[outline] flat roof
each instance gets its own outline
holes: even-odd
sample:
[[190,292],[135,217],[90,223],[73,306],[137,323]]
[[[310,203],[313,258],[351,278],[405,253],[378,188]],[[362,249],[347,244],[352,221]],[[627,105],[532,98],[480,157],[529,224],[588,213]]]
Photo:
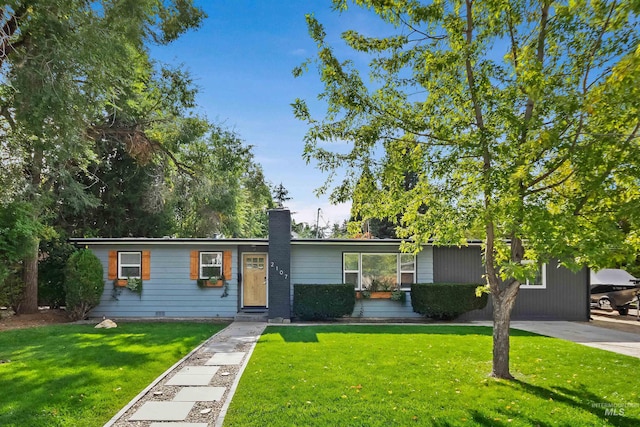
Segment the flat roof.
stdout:
[[[178,245],[186,243],[209,245],[269,245],[269,238],[225,238],[221,239],[211,238],[177,238],[169,237],[155,238],[133,237],[124,237],[122,238],[70,238],[69,241],[77,245],[119,245],[142,244]],[[291,239],[291,245],[370,245],[374,246],[381,245],[398,245],[402,243],[403,239]],[[467,246],[477,246],[482,244],[483,242],[479,240],[467,240]],[[429,241],[426,245],[433,245],[433,241]],[[447,245],[450,246],[464,246],[462,245]]]

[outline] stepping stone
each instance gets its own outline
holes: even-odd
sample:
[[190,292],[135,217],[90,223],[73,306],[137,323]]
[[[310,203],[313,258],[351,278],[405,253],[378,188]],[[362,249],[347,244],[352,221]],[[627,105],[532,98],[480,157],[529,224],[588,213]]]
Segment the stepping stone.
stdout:
[[203,402],[220,401],[224,395],[225,387],[183,387],[172,400],[175,402],[181,401],[182,402]]
[[210,360],[205,363],[205,365],[236,365],[240,364],[242,360],[246,353],[244,352],[231,352],[227,353],[216,353]]
[[226,342],[221,342],[219,343],[213,343],[209,345],[204,346],[204,349],[210,352],[216,353],[221,352],[229,352],[234,350],[236,346],[235,344]]
[[167,381],[166,385],[189,386],[207,386],[220,367],[215,366],[186,366],[176,373],[176,375]]
[[151,402],[147,402],[129,418],[129,421],[181,421],[185,419],[195,404],[195,402],[189,402],[153,401]]
[[163,423],[151,423],[150,427],[208,427],[208,423],[199,423],[177,422],[171,422],[167,423],[161,422]]
[[207,386],[210,382],[213,376],[209,374],[204,375],[202,374],[180,374],[178,373],[166,382],[166,385],[181,386]]
[[212,376],[216,374],[219,369],[219,366],[186,366],[176,373],[178,375],[210,375]]

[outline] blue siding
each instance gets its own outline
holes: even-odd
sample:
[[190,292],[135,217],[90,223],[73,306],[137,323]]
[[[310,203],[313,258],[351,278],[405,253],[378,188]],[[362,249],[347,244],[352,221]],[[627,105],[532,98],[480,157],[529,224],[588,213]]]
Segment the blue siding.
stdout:
[[[293,304],[293,284],[337,284],[343,282],[342,270],[343,252],[354,252],[395,253],[399,252],[398,246],[382,246],[378,247],[351,245],[297,245],[293,244],[291,252],[291,300]],[[403,303],[387,300],[357,300],[352,317],[389,318],[419,318],[419,314],[413,312],[410,301],[409,293],[407,293],[407,302]],[[416,256],[417,281],[421,283],[433,283],[433,248],[426,247]]]
[[[105,290],[98,307],[91,311],[90,317],[113,317],[117,318],[128,317],[233,317],[237,313],[238,299],[237,272],[238,259],[236,250],[227,246],[213,247],[209,245],[205,247],[184,245],[179,246],[131,245],[104,246],[100,245],[91,248],[104,265]],[[108,254],[110,250],[127,251],[150,250],[150,280],[144,280],[142,294],[138,295],[125,288],[120,290],[116,300],[114,296],[112,280],[108,280]],[[197,286],[196,281],[190,279],[190,253],[193,250],[224,251],[232,250],[232,274],[227,297],[221,298],[224,288],[212,288],[202,289]]]

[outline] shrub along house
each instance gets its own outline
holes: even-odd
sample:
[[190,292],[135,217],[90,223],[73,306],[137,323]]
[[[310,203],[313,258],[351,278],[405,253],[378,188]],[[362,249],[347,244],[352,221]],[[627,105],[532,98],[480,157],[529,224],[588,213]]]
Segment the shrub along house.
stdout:
[[[105,289],[99,305],[91,311],[91,317],[133,317],[154,318],[167,317],[234,318],[240,313],[265,313],[269,319],[291,319],[295,284],[325,285],[347,283],[370,298],[358,300],[352,317],[381,318],[419,318],[419,314],[413,312],[409,294],[404,302],[378,297],[370,292],[398,288],[408,294],[412,283],[483,283],[483,269],[480,242],[471,242],[465,247],[426,247],[416,255],[399,253],[400,241],[383,239],[360,240],[340,239],[291,239],[290,214],[288,210],[278,209],[269,212],[269,239],[109,238],[80,238],[71,240],[77,245],[91,249],[101,261],[105,270]],[[576,273],[552,264],[542,266],[539,280],[523,285],[513,312],[513,319],[589,320],[589,275],[586,268]],[[491,301],[485,308],[464,314],[462,319],[491,319]]]

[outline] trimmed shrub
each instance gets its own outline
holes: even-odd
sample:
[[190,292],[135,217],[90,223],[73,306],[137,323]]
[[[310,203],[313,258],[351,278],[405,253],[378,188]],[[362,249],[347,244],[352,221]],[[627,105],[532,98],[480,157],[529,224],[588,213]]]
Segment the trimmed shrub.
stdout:
[[427,283],[425,284],[413,284],[411,288],[411,300],[413,311],[421,314],[427,317],[440,320],[449,320],[454,319],[464,313],[477,309],[481,309],[486,306],[488,299],[488,294],[484,293],[479,297],[476,296],[476,288],[482,285],[474,284],[436,283]]
[[294,284],[294,292],[293,313],[295,317],[305,320],[320,320],[337,318],[352,314],[355,304],[355,291],[353,285],[345,284],[317,285],[310,285]]
[[103,271],[103,267],[99,259],[89,250],[84,249],[74,253],[70,256],[65,269],[65,277],[66,309],[72,319],[77,320],[84,319],[92,308],[98,305],[101,296],[104,290]]

